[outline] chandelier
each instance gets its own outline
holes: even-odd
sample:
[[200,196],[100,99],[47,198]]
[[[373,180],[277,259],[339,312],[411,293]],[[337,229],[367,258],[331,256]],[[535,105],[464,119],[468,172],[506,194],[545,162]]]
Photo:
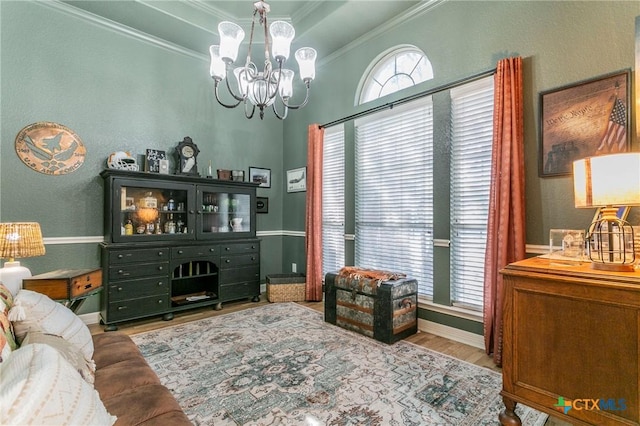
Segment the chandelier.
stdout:
[[[293,92],[294,71],[283,67],[290,54],[290,46],[295,34],[294,26],[284,21],[275,21],[268,27],[267,14],[271,7],[264,1],[255,2],[250,34],[248,52],[244,65],[232,69],[237,57],[240,44],[244,38],[245,33],[239,25],[228,21],[219,22],[218,31],[220,38],[220,44],[210,46],[210,74],[214,81],[215,97],[219,104],[227,108],[234,108],[243,103],[245,112],[245,116],[249,119],[253,117],[256,106],[260,111],[260,119],[264,118],[264,109],[271,106],[278,119],[285,119],[289,109],[297,109],[305,106],[309,97],[310,84],[315,76],[315,67],[316,51],[309,47],[300,48],[294,53],[298,63],[300,76],[306,87],[306,93],[304,101],[297,105],[290,103]],[[260,18],[258,24],[264,28],[264,66],[261,72],[252,60],[252,52],[254,32],[256,25],[256,17]],[[229,93],[235,99],[235,103],[227,104],[220,99],[219,86],[224,79]],[[233,90],[228,77],[232,73],[236,77],[238,94]],[[277,69],[273,69],[269,53],[270,47],[272,56],[277,64]],[[278,112],[277,103],[282,103],[282,112]]]

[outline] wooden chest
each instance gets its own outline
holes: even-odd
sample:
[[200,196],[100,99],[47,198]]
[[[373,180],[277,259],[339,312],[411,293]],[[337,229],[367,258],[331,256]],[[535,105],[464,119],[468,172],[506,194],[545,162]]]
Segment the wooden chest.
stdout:
[[29,290],[44,294],[54,300],[69,300],[77,298],[96,290],[102,286],[102,269],[78,269],[74,270],[66,269],[61,269],[42,274],[37,275],[23,280],[23,288]]
[[390,344],[416,333],[417,329],[417,289],[418,285],[415,279],[403,279],[384,281],[364,278],[354,279],[347,278],[334,273],[327,273],[325,277],[325,321],[370,337],[382,342]]

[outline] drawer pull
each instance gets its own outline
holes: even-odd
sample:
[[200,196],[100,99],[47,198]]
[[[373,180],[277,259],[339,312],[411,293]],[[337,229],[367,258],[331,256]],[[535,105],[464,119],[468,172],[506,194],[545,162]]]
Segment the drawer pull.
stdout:
[[185,252],[182,250],[178,250],[178,254],[182,254]]
[[118,257],[118,259],[120,259],[124,258],[124,255],[120,254],[116,257]]
[[225,249],[226,251],[230,251],[232,249],[230,247],[226,247]]
[[209,251],[211,252],[215,252],[215,249],[214,248],[210,248]]
[[158,299],[158,304],[162,304],[163,302],[163,301],[161,298],[159,301]]
[[227,263],[231,263],[231,260],[230,259],[226,259],[225,262]]
[[119,291],[123,291],[123,288],[122,287],[118,287],[117,291],[118,290]]
[[118,274],[122,274],[121,275],[125,273],[124,270],[118,270]]
[[158,254],[158,256],[163,256],[163,252],[161,251],[159,251]]
[[162,286],[163,284],[163,283],[161,280],[159,283],[158,281],[158,286]]
[[119,306],[118,308],[119,312],[121,310],[127,309],[127,306]]
[[253,249],[257,248],[253,245],[250,247]]
[[256,258],[257,257],[253,256],[251,258],[252,261],[256,260]]
[[160,271],[164,270],[163,269],[163,266],[159,266],[158,269]]

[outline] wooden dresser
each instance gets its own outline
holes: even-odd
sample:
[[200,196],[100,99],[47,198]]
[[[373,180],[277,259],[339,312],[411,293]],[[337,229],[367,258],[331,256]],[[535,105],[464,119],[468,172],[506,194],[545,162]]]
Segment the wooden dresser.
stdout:
[[640,271],[622,273],[591,270],[589,263],[571,266],[554,264],[551,260],[537,257],[510,264],[502,272],[504,279],[503,386],[502,394],[506,409],[500,414],[501,425],[521,425],[520,419],[513,413],[516,403],[522,403],[573,424],[614,425],[640,425],[640,403],[639,398],[640,372],[638,355],[640,344]]

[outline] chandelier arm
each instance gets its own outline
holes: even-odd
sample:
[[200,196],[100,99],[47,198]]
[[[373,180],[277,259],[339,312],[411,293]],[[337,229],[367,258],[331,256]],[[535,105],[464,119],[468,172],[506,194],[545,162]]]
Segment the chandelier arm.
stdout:
[[251,112],[249,115],[247,108],[247,103],[245,100],[244,105],[245,118],[250,119],[253,117],[255,110],[255,105],[252,104]]
[[276,105],[277,101],[272,104],[272,108],[275,115],[278,119],[282,120],[286,119],[286,118],[288,114],[288,108],[285,104],[284,109],[284,113],[281,115],[279,114],[277,110]]
[[225,78],[228,91],[234,99],[236,99],[238,102],[239,103],[235,105],[237,106],[241,101],[245,100],[245,95],[244,97],[241,93],[241,96],[236,95],[231,86],[229,82],[229,72],[227,72],[227,77]]
[[219,80],[215,80],[214,87],[214,89],[215,97],[219,104],[226,108],[231,109],[236,107],[242,102],[242,98],[238,98],[234,96],[234,98],[238,101],[234,104],[227,104],[222,101],[219,96]]
[[298,109],[303,107],[308,103],[310,91],[310,84],[307,80],[306,85],[306,95],[304,101],[300,104],[296,105],[292,105],[288,103],[285,99],[282,99],[283,104],[288,108],[291,109]]

